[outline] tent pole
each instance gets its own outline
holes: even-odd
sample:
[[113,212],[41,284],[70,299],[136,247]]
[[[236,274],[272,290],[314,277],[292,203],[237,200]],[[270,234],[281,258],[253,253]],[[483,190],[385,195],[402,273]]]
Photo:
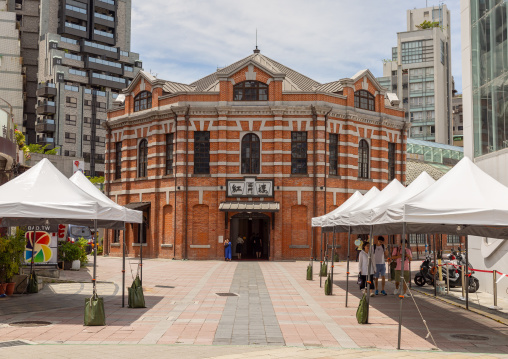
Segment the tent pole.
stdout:
[[122,263],[122,307],[125,307],[125,259],[126,255],[125,251],[126,245],[126,227],[124,223],[123,237],[123,241],[122,250],[123,254]]
[[97,251],[97,219],[94,219],[94,256],[93,275],[92,281],[93,285],[93,292],[95,295],[96,291],[96,271]]
[[142,265],[143,267],[142,259],[143,261],[143,241],[145,233],[144,232],[144,215],[140,227],[141,227],[140,250],[140,276],[141,286],[142,284],[143,270]]
[[331,276],[331,290],[330,294],[333,294],[333,285],[334,267],[335,247],[335,240],[336,232],[335,234],[335,229],[334,227],[332,238],[332,257]]
[[465,251],[466,249],[465,258],[466,263],[465,268],[465,279],[466,283],[464,283],[465,288],[466,288],[465,292],[466,304],[466,310],[469,310],[469,294],[468,296],[469,290],[469,285],[470,281],[469,272],[468,251],[468,236],[465,236]]
[[319,271],[320,275],[319,274],[320,282],[320,289],[322,286],[321,267],[322,267],[324,262],[323,257],[323,238],[324,236],[323,229],[322,227],[321,234],[321,247],[320,245],[321,251],[321,258]]
[[348,292],[349,278],[349,274],[350,256],[350,249],[351,231],[351,227],[348,227],[348,238],[347,257],[347,268],[346,275],[347,273],[346,286],[346,296],[345,301],[346,299],[345,305],[347,308],[348,304]]
[[403,294],[403,289],[405,284],[404,277],[405,250],[406,250],[405,244],[406,238],[406,224],[404,221],[403,226],[403,234],[401,240],[401,259],[400,282],[399,292],[400,304],[399,314],[398,335],[398,344],[397,349],[400,350],[401,346],[401,332],[402,316]]
[[434,260],[434,268],[435,266],[434,275],[434,296],[437,297],[437,282],[436,284],[437,277],[436,279],[437,272],[438,270],[442,270],[437,266],[437,256],[436,239],[436,235],[434,234],[432,235],[433,241]]
[[367,318],[366,323],[368,323],[369,316],[370,302],[370,294],[369,292],[372,284],[371,277],[372,256],[373,246],[373,226],[370,226],[369,244],[368,265],[368,269],[366,281],[365,292],[367,304]]

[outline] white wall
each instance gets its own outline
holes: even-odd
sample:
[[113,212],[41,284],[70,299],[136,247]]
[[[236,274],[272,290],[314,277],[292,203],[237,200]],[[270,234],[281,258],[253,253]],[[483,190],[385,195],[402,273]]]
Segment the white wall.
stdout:
[[[462,79],[464,135],[464,151],[466,156],[473,158],[474,148],[473,149],[472,102],[471,35],[470,27],[471,21],[470,0],[461,0],[461,29]],[[496,270],[508,274],[508,240],[490,239],[479,237],[469,236],[469,259],[474,268],[489,270]],[[487,173],[508,187],[508,149],[506,149],[475,158],[474,159],[475,164]],[[485,291],[489,293],[493,293],[493,283],[492,274],[482,273],[477,272],[475,275],[480,281],[480,290]],[[506,277],[498,283],[498,296],[508,298],[508,277]]]

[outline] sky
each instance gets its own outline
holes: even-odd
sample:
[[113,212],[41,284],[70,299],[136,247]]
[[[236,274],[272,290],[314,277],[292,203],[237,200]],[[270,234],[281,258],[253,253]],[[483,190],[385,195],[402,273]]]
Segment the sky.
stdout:
[[[257,30],[257,43],[261,53],[321,83],[325,83],[352,76],[360,70],[367,68],[377,77],[382,75],[382,59],[391,59],[391,48],[396,45],[397,33],[406,31],[406,13],[408,9],[438,6],[440,2],[429,0],[278,0],[132,0],[132,43],[131,50],[140,54],[144,69],[162,79],[189,84],[251,54],[255,47]],[[460,48],[460,6],[457,0],[442,1],[451,12],[451,43],[452,71],[458,92],[462,92]]]

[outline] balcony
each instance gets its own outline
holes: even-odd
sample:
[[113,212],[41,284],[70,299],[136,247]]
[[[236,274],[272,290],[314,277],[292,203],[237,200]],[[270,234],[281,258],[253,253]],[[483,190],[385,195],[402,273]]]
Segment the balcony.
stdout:
[[44,101],[39,101],[38,103],[37,110],[37,114],[40,115],[54,115],[56,112],[56,106],[54,101],[50,101],[46,100]]
[[47,98],[56,96],[57,92],[56,85],[53,83],[40,83],[37,88],[36,95],[39,97],[47,97]]
[[94,23],[113,28],[115,27],[115,19],[114,15],[112,16],[107,15],[100,13],[95,12],[94,15],[94,20],[93,18]]
[[43,119],[37,123],[35,128],[37,133],[51,133],[55,132],[55,123],[54,119]]
[[85,68],[93,69],[95,70],[107,72],[119,75],[123,75],[122,64],[111,61],[104,60],[92,57],[88,57],[85,61]]
[[100,7],[100,8],[112,11],[115,11],[116,9],[116,2],[113,0],[99,0],[94,2],[95,7]]
[[97,73],[93,72],[90,77],[90,82],[92,85],[108,87],[114,89],[122,89],[128,86],[125,79]]
[[115,43],[115,37],[114,33],[109,32],[96,29],[94,29],[92,35],[92,40],[102,42],[110,45],[114,45]]
[[65,8],[65,14],[66,16],[70,16],[81,20],[88,20],[87,10],[83,8],[77,7],[66,3]]
[[100,44],[84,40],[82,41],[81,48],[81,52],[84,52],[97,55],[104,56],[114,59],[119,60],[120,56],[118,48]]
[[77,24],[71,23],[66,21],[61,28],[61,33],[66,34],[82,37],[87,37],[87,30],[86,26],[82,26]]
[[40,134],[38,135],[37,136],[37,144],[38,144],[42,146],[47,146],[46,148],[47,150],[56,148],[55,147],[54,137],[50,137],[45,134]]

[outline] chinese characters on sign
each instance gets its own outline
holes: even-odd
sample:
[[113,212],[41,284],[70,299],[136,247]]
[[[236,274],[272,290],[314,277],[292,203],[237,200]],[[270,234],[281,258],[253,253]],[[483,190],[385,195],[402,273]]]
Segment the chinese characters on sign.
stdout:
[[227,197],[273,197],[273,180],[257,180],[254,178],[246,178],[243,180],[227,180]]

